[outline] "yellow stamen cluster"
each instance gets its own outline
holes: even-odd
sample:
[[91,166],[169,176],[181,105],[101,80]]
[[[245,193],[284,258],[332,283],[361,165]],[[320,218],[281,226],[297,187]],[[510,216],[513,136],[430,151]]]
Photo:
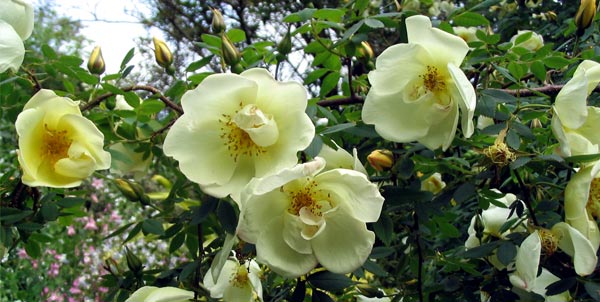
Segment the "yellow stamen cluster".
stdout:
[[423,79],[423,84],[427,90],[434,93],[444,91],[446,90],[446,84],[443,78],[436,67],[431,66],[427,66],[427,72],[423,75],[418,76]]
[[483,150],[484,155],[490,159],[493,163],[501,167],[505,166],[509,164],[516,159],[516,155],[509,148],[504,142],[498,142],[493,145]]
[[65,130],[53,130],[48,128],[47,124],[44,124],[45,130],[42,139],[42,157],[53,165],[60,159],[68,157],[68,151],[72,142],[72,141],[68,136],[68,132]]
[[588,200],[586,207],[587,209],[594,217],[599,218],[600,216],[600,178],[594,178],[590,184],[590,188]]
[[[296,191],[290,191],[289,194],[291,201],[290,205],[288,208],[288,213],[295,215],[299,215],[299,213],[302,208],[306,208],[310,210],[313,215],[318,216],[322,216],[322,210],[323,206],[317,202],[326,198],[320,198],[322,194],[317,188],[318,184],[313,180],[307,179],[307,184],[302,188]],[[329,199],[329,193],[326,199]]]
[[242,288],[248,285],[249,281],[248,272],[245,267],[240,265],[237,270],[232,276],[230,280],[230,284],[235,287]]
[[237,126],[233,121],[233,116],[235,116],[243,106],[242,101],[238,104],[240,108],[232,115],[226,114],[222,114],[222,119],[218,119],[222,125],[220,129],[222,133],[220,136],[224,141],[224,145],[226,145],[230,155],[236,163],[240,156],[244,155],[249,156],[257,156],[266,152],[266,148],[256,145],[247,132]]
[[546,229],[542,229],[538,230],[538,235],[539,235],[542,247],[542,251],[543,251],[545,255],[550,256],[558,249],[558,244],[559,238],[553,234],[550,230]]

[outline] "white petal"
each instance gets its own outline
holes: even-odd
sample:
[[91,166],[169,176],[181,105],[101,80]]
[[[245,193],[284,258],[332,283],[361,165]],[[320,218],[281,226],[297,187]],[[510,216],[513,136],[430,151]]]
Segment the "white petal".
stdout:
[[406,18],[406,26],[409,44],[415,43],[420,44],[426,49],[430,50],[433,57],[440,57],[447,62],[450,62],[457,66],[460,66],[469,49],[467,43],[461,38],[436,28],[432,27],[431,22],[428,17],[421,15],[417,15]]
[[0,73],[4,72],[10,68],[13,72],[17,72],[24,59],[25,49],[22,41],[19,36],[10,25],[0,19]]
[[461,126],[463,134],[466,138],[470,137],[474,131],[473,118],[474,112],[476,105],[476,96],[474,88],[462,70],[453,64],[449,63],[447,66],[455,85],[451,87],[452,90],[456,89],[458,93],[454,92],[452,94],[460,109],[461,113]]
[[541,242],[537,231],[534,231],[524,240],[518,250],[516,257],[516,273],[526,285],[525,290],[530,291],[534,288],[535,282],[537,275],[541,251]]
[[213,298],[221,298],[226,288],[230,287],[230,280],[237,271],[239,264],[236,260],[227,260],[224,264],[221,270],[216,279],[216,283],[213,278],[214,272],[212,269],[213,268],[209,269],[204,277],[203,282],[204,286],[210,291],[210,296]]
[[[29,0],[5,0],[0,2],[0,19],[10,24],[18,34],[22,40],[27,39],[32,33],[34,25],[34,10]],[[4,35],[0,35],[1,38]]]
[[433,105],[433,109],[428,112],[431,115],[427,117],[436,123],[430,127],[428,133],[417,141],[421,143],[431,150],[434,150],[440,147],[445,150],[449,147],[452,142],[455,135],[459,118],[458,107],[453,100],[453,103],[443,109],[441,109],[439,105]]
[[581,276],[585,276],[590,274],[595,270],[598,259],[596,255],[596,251],[589,240],[583,236],[580,232],[566,223],[560,222],[552,227],[552,232],[558,234],[559,240],[558,244],[560,249],[572,257],[575,267],[576,272]]
[[245,284],[241,287],[235,286],[230,286],[225,289],[223,295],[223,301],[226,302],[253,302],[253,292],[251,284]]
[[[369,82],[372,84],[371,90],[378,95],[383,96],[391,94],[398,94],[408,87],[407,85],[417,79],[420,74],[424,73],[426,64],[429,60],[429,54],[427,49],[420,45],[416,44],[399,44],[388,47],[378,57],[376,61],[376,69],[368,73]],[[402,66],[401,70],[398,66]]]
[[263,195],[250,195],[246,196],[246,199],[242,198],[242,208],[240,214],[240,220],[238,224],[237,231],[238,236],[245,241],[252,243],[256,243],[260,235],[266,227],[266,223],[276,217],[282,217],[286,213],[290,203],[286,194],[277,190],[273,191]]
[[598,228],[598,224],[591,218],[586,209],[589,196],[590,187],[592,179],[600,172],[600,160],[593,165],[588,166],[581,169],[571,178],[565,189],[565,221],[584,235],[589,240],[596,251],[600,245],[600,232]]
[[302,232],[304,227],[304,224],[298,216],[293,215],[286,212],[284,215],[283,236],[284,239],[287,244],[298,253],[307,254],[312,254],[312,248],[310,242],[302,236]]
[[375,237],[374,233],[368,230],[365,223],[351,216],[351,214],[341,209],[329,212],[324,215],[327,222],[327,226],[320,235],[312,239],[311,242],[315,255],[321,265],[322,265],[328,270],[335,273],[349,273],[355,270],[365,262],[371,251],[374,243]]
[[587,110],[586,105],[588,93],[587,92],[588,80],[584,72],[576,72],[571,80],[570,80],[565,84],[556,97],[554,108],[555,114],[557,114],[563,126],[572,129],[579,128],[584,123],[587,116]]
[[264,263],[277,273],[288,278],[295,278],[307,273],[315,267],[317,263],[315,256],[311,254],[303,254],[299,253],[290,247],[285,241],[283,237],[283,216],[279,216],[267,222],[261,221],[266,224],[256,243],[257,261]]
[[315,180],[318,184],[319,189],[326,191],[332,195],[333,200],[349,210],[350,215],[364,222],[376,222],[379,218],[384,200],[379,191],[378,187],[367,179],[365,175],[357,171],[344,169],[336,169],[324,172],[316,176]]
[[273,190],[293,180],[314,175],[320,171],[327,165],[323,158],[317,157],[311,161],[282,170],[276,174],[267,176],[252,182],[252,184],[248,188],[251,193],[260,195]]
[[150,293],[144,302],[187,302],[194,297],[194,292],[185,290],[179,288],[173,287],[162,287],[164,288],[159,288],[154,291]]
[[150,286],[143,286],[135,291],[125,302],[144,302],[148,295],[158,289],[158,287]]

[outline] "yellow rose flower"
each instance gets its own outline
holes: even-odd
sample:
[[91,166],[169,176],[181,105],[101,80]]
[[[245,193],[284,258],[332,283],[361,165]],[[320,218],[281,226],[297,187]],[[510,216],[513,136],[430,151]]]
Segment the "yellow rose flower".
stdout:
[[103,150],[104,136],[91,121],[83,117],[77,103],[68,98],[57,96],[52,90],[40,90],[27,103],[18,117],[15,125],[19,140],[18,160],[23,171],[22,183],[31,186],[42,186],[66,188],[78,186],[86,178],[96,170],[110,168],[111,154]]

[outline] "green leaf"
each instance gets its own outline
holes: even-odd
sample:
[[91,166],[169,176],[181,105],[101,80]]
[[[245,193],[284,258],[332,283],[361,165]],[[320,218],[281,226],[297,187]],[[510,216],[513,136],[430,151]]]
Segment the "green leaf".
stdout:
[[85,203],[85,199],[78,197],[65,197],[57,202],[58,207],[67,208],[80,207]]
[[498,245],[498,241],[488,243],[481,245],[477,247],[471,248],[463,252],[463,257],[468,258],[482,258],[491,255]]
[[397,206],[408,203],[413,203],[431,201],[433,197],[433,193],[426,191],[419,191],[393,186],[385,186],[381,188],[382,194],[388,204]]
[[142,229],[142,223],[137,223],[133,229],[129,232],[128,236],[124,242],[125,243],[132,239],[136,236],[137,236]]
[[205,57],[200,60],[190,63],[186,69],[186,72],[193,72],[209,64],[212,59],[214,56],[215,55],[211,55]]
[[0,215],[0,220],[3,224],[8,225],[9,225],[22,220],[27,217],[33,214],[33,211],[29,210],[20,211],[15,209],[17,211],[15,212],[7,215],[7,209],[2,209],[2,211],[0,211],[1,217]]
[[396,252],[396,249],[391,247],[385,247],[379,246],[373,248],[370,255],[369,254],[369,258],[373,259],[377,259],[384,258],[391,255]]
[[520,80],[526,74],[528,70],[527,65],[515,62],[516,61],[512,61],[507,65],[508,69],[513,76],[518,80]]
[[194,262],[190,262],[185,265],[182,270],[180,274],[179,273],[179,278],[180,280],[184,280],[188,278],[196,269],[198,266],[198,264],[195,260]]
[[33,232],[41,229],[45,226],[43,225],[38,223],[30,222],[24,222],[26,223],[21,223],[16,225],[17,229],[18,229],[21,231],[29,232]]
[[507,133],[506,138],[506,142],[508,146],[516,150],[518,150],[520,146],[520,136],[512,129],[510,129]]
[[586,292],[596,301],[600,301],[600,284],[589,281],[587,282],[585,282],[584,285]]
[[218,218],[224,230],[230,234],[235,234],[237,226],[238,219],[235,210],[231,204],[225,200],[221,200],[218,205],[216,212]]
[[377,276],[382,277],[386,277],[388,274],[388,272],[378,264],[375,262],[369,259],[363,263],[362,267],[366,270],[372,273]]
[[45,44],[41,46],[42,54],[48,59],[52,60],[57,58],[57,54],[56,53],[49,45]]
[[40,257],[41,255],[41,248],[39,243],[33,240],[28,240],[25,245],[25,249],[27,254],[32,258],[36,259]]
[[307,281],[312,285],[317,288],[333,292],[340,291],[355,284],[353,281],[345,275],[333,273],[328,271],[319,271],[308,276]]
[[322,98],[323,97],[325,96],[335,88],[337,87],[340,77],[340,73],[339,71],[335,71],[330,73],[323,79],[319,94]]
[[533,159],[529,157],[518,157],[516,160],[511,163],[510,164],[510,168],[513,170],[515,170],[525,165],[531,161]]
[[304,302],[304,301],[306,294],[306,286],[305,281],[304,281],[299,278],[298,277],[296,286],[292,294],[289,299],[290,302]]
[[318,290],[314,290],[312,294],[312,302],[336,302],[330,296],[323,292]]
[[305,85],[306,84],[310,84],[316,81],[325,75],[329,70],[324,68],[320,68],[322,69],[317,69],[309,73],[304,80]]
[[393,221],[386,212],[382,212],[380,216],[378,221],[373,224],[374,231],[377,236],[386,246],[390,245],[394,235],[393,228]]
[[453,198],[459,203],[461,203],[471,199],[472,198],[476,195],[476,189],[474,185],[470,183],[463,183],[463,184],[459,186],[455,192],[454,191]]
[[543,63],[539,61],[535,61],[531,63],[530,68],[531,71],[536,77],[538,79],[541,81],[545,81],[546,79],[546,73],[547,71]]
[[556,56],[552,56],[554,57],[548,57],[543,59],[543,63],[548,67],[550,68],[559,69],[564,67],[570,64],[570,61],[562,57]]
[[574,163],[583,163],[595,161],[599,159],[600,159],[600,153],[596,154],[592,154],[584,155],[573,156],[563,159],[566,161]]
[[516,247],[512,242],[508,241],[501,241],[501,242],[498,247],[496,256],[497,255],[498,259],[502,264],[507,265],[512,262],[515,257],[517,253],[517,249]]
[[[556,295],[569,290],[575,286],[576,286],[577,282],[577,281],[576,277],[566,277],[568,278],[563,278],[551,284],[546,287],[546,296],[551,296]],[[586,289],[587,291],[587,286]]]
[[40,210],[42,215],[45,221],[54,221],[58,218],[60,214],[57,205],[53,203],[48,203],[50,204],[43,204]]
[[462,13],[457,15],[453,17],[454,25],[457,26],[462,26],[466,27],[477,26],[487,26],[490,24],[488,20],[481,14],[472,12],[464,12]]
[[125,70],[124,69],[129,62],[130,62],[133,57],[135,53],[135,47],[134,47],[130,49],[125,56],[122,61],[120,67],[121,70]]
[[165,109],[165,105],[162,101],[151,99],[144,101],[140,106],[138,110],[139,114],[146,115],[151,115],[160,112],[164,107]]
[[233,43],[237,43],[242,42],[246,40],[246,34],[243,30],[235,28],[232,29],[231,29],[227,32],[227,36],[231,41]]
[[142,230],[145,235],[149,234],[164,235],[164,229],[162,225],[159,221],[152,219],[146,219],[142,224]]
[[356,126],[354,125],[356,124],[348,122],[350,123],[345,123],[339,124],[329,127],[328,127],[323,131],[319,133],[321,134],[330,134],[342,131],[350,128]]
[[320,9],[314,13],[313,17],[317,19],[330,20],[328,21],[337,22],[341,22],[345,12],[343,9],[337,9],[323,8],[325,9]]
[[372,18],[365,18],[364,20],[364,24],[372,28],[381,28],[385,27],[384,23],[379,20]]
[[283,22],[293,23],[298,22],[304,22],[310,19],[314,14],[317,10],[318,9],[310,8],[306,8],[298,12],[293,13],[287,16],[283,19]]
[[169,253],[171,254],[173,253],[181,247],[185,241],[186,236],[185,232],[180,232],[172,238],[169,247]]
[[518,36],[515,40],[513,44],[515,46],[520,44],[528,40],[532,37],[533,33],[534,32],[526,32],[519,35]]

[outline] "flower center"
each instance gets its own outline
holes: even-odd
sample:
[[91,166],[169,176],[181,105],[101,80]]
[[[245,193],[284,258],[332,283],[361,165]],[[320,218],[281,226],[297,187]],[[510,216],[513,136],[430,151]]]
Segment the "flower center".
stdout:
[[440,74],[437,68],[432,66],[427,66],[427,72],[424,74],[419,76],[423,79],[423,84],[427,90],[433,93],[441,92],[446,90],[446,84],[443,77]]
[[265,114],[255,105],[252,104],[244,106],[241,101],[238,109],[233,115],[223,114],[219,122],[222,124],[220,137],[224,140],[224,143],[227,147],[231,157],[237,162],[238,158],[243,155],[250,156],[257,156],[266,152],[266,148],[276,142],[278,138],[278,128],[272,116]]
[[315,217],[321,217],[323,212],[332,208],[332,203],[329,201],[330,197],[328,193],[327,196],[318,189],[317,190],[318,184],[313,180],[308,180],[306,185],[298,190],[288,192],[291,198],[291,202],[288,208],[289,213],[297,216],[301,216],[301,211],[307,211]]
[[591,214],[596,218],[600,217],[600,177],[598,178],[594,178],[590,184],[590,188],[588,200],[586,207]]
[[537,231],[540,238],[542,249],[545,255],[550,256],[558,249],[558,244],[559,238],[549,230],[547,229],[541,229]]
[[68,132],[65,130],[52,130],[48,128],[47,124],[43,124],[45,129],[42,139],[42,157],[49,161],[53,165],[60,159],[68,157],[68,151],[72,142],[72,140],[67,136]]
[[244,266],[240,265],[237,270],[232,276],[231,281],[230,279],[230,284],[235,287],[242,288],[246,286],[249,282],[248,272]]

